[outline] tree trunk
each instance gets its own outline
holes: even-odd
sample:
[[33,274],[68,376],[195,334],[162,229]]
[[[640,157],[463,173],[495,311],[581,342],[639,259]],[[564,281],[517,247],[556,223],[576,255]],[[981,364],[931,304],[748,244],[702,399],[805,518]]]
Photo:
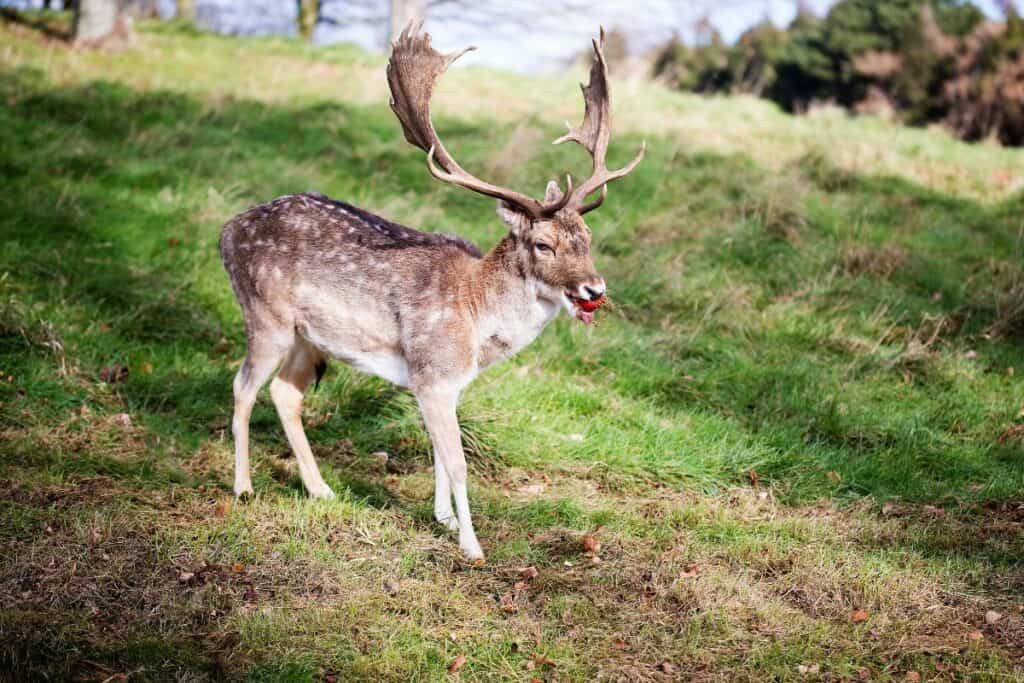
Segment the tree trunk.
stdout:
[[195,4],[194,0],[176,0],[176,18],[191,22],[195,19]]
[[118,0],[78,0],[74,18],[73,31],[73,41],[77,44],[86,44],[97,43],[107,37],[114,31],[118,16]]
[[298,0],[299,18],[299,32],[300,36],[307,40],[311,39],[313,32],[319,13],[320,0]]
[[389,43],[393,43],[397,38],[401,32],[410,21],[423,21],[425,14],[425,0],[391,0],[390,25]]

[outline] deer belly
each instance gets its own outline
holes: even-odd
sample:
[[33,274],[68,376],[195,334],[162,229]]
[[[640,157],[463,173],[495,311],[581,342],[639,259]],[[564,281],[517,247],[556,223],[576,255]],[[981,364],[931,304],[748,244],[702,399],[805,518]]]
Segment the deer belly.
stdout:
[[409,383],[409,374],[408,365],[404,358],[396,354],[376,353],[347,353],[338,357],[360,371],[375,375],[401,387],[407,387]]
[[342,361],[361,371],[378,376],[401,387],[409,387],[409,369],[405,358],[381,340],[376,339],[368,332],[355,329],[333,330],[334,334],[324,334],[305,326],[300,326],[299,331],[302,336],[327,357]]

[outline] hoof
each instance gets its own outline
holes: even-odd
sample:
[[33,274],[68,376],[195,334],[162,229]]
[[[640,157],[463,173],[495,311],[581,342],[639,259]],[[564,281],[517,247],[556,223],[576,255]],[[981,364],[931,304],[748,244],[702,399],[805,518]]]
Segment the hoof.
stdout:
[[329,500],[335,498],[335,494],[331,488],[325,484],[320,487],[309,490],[310,498],[316,499]]
[[251,483],[244,484],[235,484],[234,491],[236,499],[243,502],[251,500],[255,496]]
[[435,513],[435,518],[438,523],[450,531],[459,531],[459,526],[457,518],[451,511],[447,513]]
[[485,557],[479,542],[474,539],[472,542],[460,543],[460,547],[468,560],[475,566],[479,566],[485,563]]

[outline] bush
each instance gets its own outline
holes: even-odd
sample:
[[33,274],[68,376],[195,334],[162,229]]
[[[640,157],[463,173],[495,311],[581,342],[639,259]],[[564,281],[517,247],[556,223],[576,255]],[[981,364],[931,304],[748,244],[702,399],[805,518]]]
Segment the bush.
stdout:
[[768,97],[790,112],[802,112],[815,102],[833,102],[857,112],[890,114],[909,124],[922,125],[943,120],[956,135],[968,140],[992,138],[1013,146],[1024,142],[1024,20],[1013,14],[1004,25],[987,22],[976,6],[961,0],[839,0],[822,20],[803,13],[784,31],[764,22],[743,34],[735,46],[726,46],[717,34],[705,45],[690,47],[674,42],[662,50],[655,64],[655,73],[677,88],[705,93],[742,92]]

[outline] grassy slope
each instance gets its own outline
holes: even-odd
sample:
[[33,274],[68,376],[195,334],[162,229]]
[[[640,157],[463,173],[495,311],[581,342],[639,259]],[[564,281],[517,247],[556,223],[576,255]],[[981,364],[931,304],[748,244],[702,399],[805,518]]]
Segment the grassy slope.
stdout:
[[[473,463],[475,513],[489,562],[482,570],[462,567],[453,543],[430,522],[429,447],[409,396],[337,366],[308,404],[310,436],[339,502],[306,501],[271,406],[262,402],[254,417],[257,501],[240,507],[230,501],[229,381],[244,349],[240,317],[215,252],[219,224],[248,205],[290,192],[314,188],[423,229],[456,231],[487,245],[500,233],[489,201],[432,182],[385,107],[382,62],[343,49],[318,51],[283,41],[236,41],[153,27],[125,54],[74,53],[24,27],[0,27],[0,157],[5,185],[0,204],[0,515],[0,670],[171,678],[178,674],[304,680],[334,671],[344,679],[442,679],[455,655],[466,653],[465,680],[651,680],[684,674],[708,679],[901,678],[911,669],[929,677],[1023,677],[1024,619],[1020,613],[1024,457],[1021,435],[1024,303],[1021,153],[958,143],[941,134],[825,114],[793,120],[754,100],[686,98],[641,82],[618,85],[616,161],[647,136],[650,155],[593,218],[599,262],[618,307],[594,330],[560,320],[516,360],[488,372],[468,391],[461,412]],[[544,144],[580,106],[570,77],[533,80],[463,69],[450,74],[439,92],[439,126],[464,164],[502,182],[538,190],[554,172],[586,170],[581,153]],[[599,528],[601,563],[582,556],[581,535]],[[123,382],[103,383],[99,374],[117,362],[131,371]],[[531,584],[515,588],[518,569],[533,563],[541,572]],[[392,454],[386,470],[370,456],[378,449]],[[986,625],[988,608],[1005,616]]]

